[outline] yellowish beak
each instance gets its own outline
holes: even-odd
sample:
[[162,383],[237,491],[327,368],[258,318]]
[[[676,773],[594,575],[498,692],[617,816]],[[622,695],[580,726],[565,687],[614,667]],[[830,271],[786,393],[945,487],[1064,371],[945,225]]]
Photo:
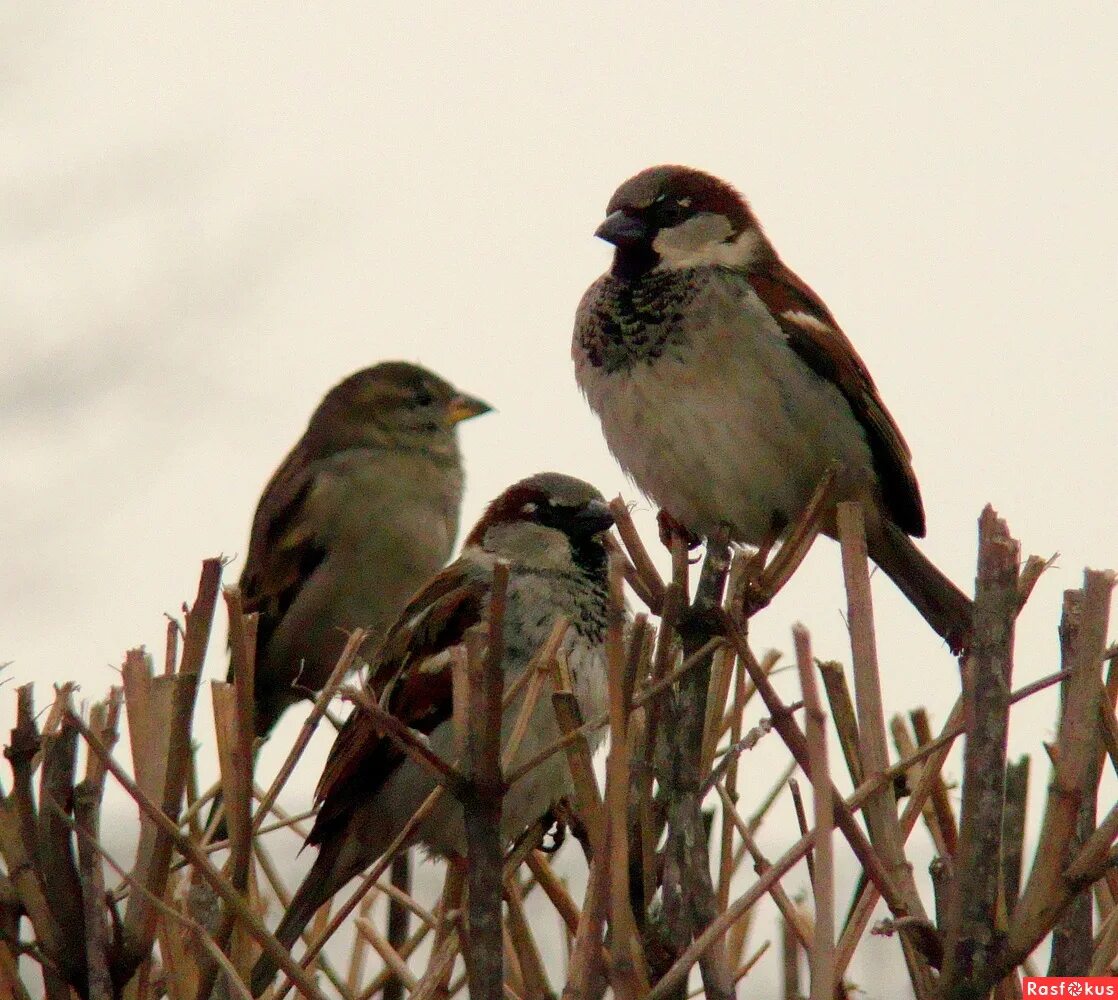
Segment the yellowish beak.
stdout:
[[462,421],[490,412],[493,408],[485,402],[477,398],[460,393],[453,397],[447,405],[447,412],[450,423],[455,425]]

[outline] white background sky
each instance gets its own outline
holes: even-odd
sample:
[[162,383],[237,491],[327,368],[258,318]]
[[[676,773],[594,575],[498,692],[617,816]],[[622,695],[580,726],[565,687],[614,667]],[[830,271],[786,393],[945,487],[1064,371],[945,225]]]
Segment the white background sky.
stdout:
[[[1118,566],[1115,373],[1118,329],[1118,8],[1108,4],[971,5],[643,4],[583,6],[468,4],[402,12],[400,6],[92,5],[7,4],[0,8],[0,423],[0,659],[14,683],[34,680],[42,704],[53,680],[78,679],[86,696],[101,697],[128,646],[162,647],[162,615],[193,595],[202,556],[243,553],[259,490],[327,388],[352,370],[388,357],[422,361],[500,410],[462,428],[469,483],[464,522],[512,479],[549,467],[638,499],[611,459],[574,383],[568,351],[573,310],[583,289],[608,264],[609,248],[591,237],[614,186],[641,167],[670,160],[721,174],[743,189],[786,261],[822,294],[863,355],[913,449],[930,527],[924,549],[967,589],[973,577],[975,518],[991,500],[1030,553],[1063,553],[1021,619],[1015,681],[1022,684],[1054,669],[1060,591],[1079,584],[1083,566]],[[940,722],[958,690],[954,662],[883,577],[875,583],[887,710],[926,704]],[[817,655],[847,660],[837,548],[822,541],[791,587],[753,626],[756,645],[788,647],[790,622],[800,618],[812,629]],[[1010,752],[1035,751],[1052,730],[1053,697],[1015,711]],[[310,793],[313,763],[293,791],[293,804]],[[1046,776],[1035,760],[1033,816]],[[215,647],[211,675],[225,671]]]

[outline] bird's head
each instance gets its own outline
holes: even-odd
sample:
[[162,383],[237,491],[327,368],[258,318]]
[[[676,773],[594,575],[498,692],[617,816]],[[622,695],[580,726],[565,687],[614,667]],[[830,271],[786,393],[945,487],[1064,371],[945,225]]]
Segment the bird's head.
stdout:
[[461,392],[441,377],[422,367],[405,362],[389,361],[356,372],[331,389],[311,418],[308,436],[320,436],[329,443],[348,444],[366,441],[404,445],[422,443],[424,439],[451,438],[458,423],[490,411],[491,407],[484,401]]
[[607,205],[607,216],[594,235],[616,246],[613,273],[620,277],[633,278],[653,270],[676,270],[715,265],[747,271],[752,264],[772,254],[772,250],[747,202],[731,185],[707,173],[686,166],[665,165],[648,168],[621,184]]
[[574,568],[605,569],[605,534],[615,521],[601,493],[587,482],[559,473],[547,472],[536,474],[511,486],[492,501],[465,541],[466,546],[478,546],[493,555],[514,563],[540,569],[568,570]]

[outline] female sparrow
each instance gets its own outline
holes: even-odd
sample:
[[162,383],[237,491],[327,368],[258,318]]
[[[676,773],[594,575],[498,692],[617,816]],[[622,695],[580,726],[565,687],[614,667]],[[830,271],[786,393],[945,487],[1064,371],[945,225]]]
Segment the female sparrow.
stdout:
[[434,373],[405,362],[386,362],[354,373],[330,390],[311,417],[306,431],[266,485],[255,514],[246,562],[240,579],[245,611],[259,613],[255,670],[255,733],[266,737],[287,707],[306,697],[313,697],[327,681],[352,630],[359,627],[371,632],[366,648],[373,649],[413,592],[448,560],[457,534],[464,477],[457,439],[457,423],[491,410],[487,403],[462,393]]

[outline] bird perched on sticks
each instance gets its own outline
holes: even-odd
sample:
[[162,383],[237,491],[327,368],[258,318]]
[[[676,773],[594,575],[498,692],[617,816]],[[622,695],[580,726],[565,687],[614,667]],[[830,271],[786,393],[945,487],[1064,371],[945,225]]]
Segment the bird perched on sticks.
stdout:
[[[494,567],[499,559],[510,565],[504,619],[502,668],[508,685],[523,672],[562,616],[570,625],[559,649],[570,668],[573,690],[585,719],[598,715],[606,707],[605,637],[608,625],[608,559],[604,536],[614,520],[600,493],[583,481],[555,473],[541,473],[514,484],[494,500],[467,538],[461,557],[433,578],[414,596],[385,637],[366,688],[392,716],[426,736],[430,749],[449,762],[454,759],[453,662],[470,628],[488,621]],[[372,718],[358,706],[350,716],[333,746],[315,796],[321,806],[307,842],[320,851],[274,934],[290,948],[314,913],[351,879],[381,856],[435,787],[435,777],[379,731]],[[501,835],[510,841],[573,791],[565,757],[556,753],[514,783],[503,799]],[[446,792],[417,830],[417,837],[431,852],[446,856],[465,854],[465,835],[461,806]],[[559,737],[548,692],[536,704],[512,764],[529,758]],[[275,966],[265,955],[253,970],[252,989],[257,996],[274,976]],[[523,692],[506,704],[502,725],[502,745],[506,744],[524,698]]]
[[[765,548],[800,515],[828,470],[836,469],[840,497],[863,503],[869,554],[957,653],[971,634],[972,603],[915,546],[909,536],[923,537],[926,521],[908,447],[881,399],[868,370],[822,300],[783,263],[744,198],[726,182],[693,168],[668,165],[649,168],[620,185],[595,235],[615,246],[612,267],[587,290],[577,309],[572,350],[578,383],[599,418],[610,449],[634,482],[680,526],[701,537],[726,528],[732,540]],[[833,515],[824,528],[832,537],[838,532]]]
[[301,699],[314,696],[327,682],[351,631],[360,626],[371,633],[364,650],[372,650],[416,589],[449,560],[457,534],[464,476],[456,433],[459,422],[490,411],[488,403],[460,392],[431,371],[405,362],[385,362],[354,373],[330,390],[311,417],[306,431],[268,482],[256,511],[240,586],[246,611],[259,614],[255,666],[255,735],[266,737],[286,709]]

